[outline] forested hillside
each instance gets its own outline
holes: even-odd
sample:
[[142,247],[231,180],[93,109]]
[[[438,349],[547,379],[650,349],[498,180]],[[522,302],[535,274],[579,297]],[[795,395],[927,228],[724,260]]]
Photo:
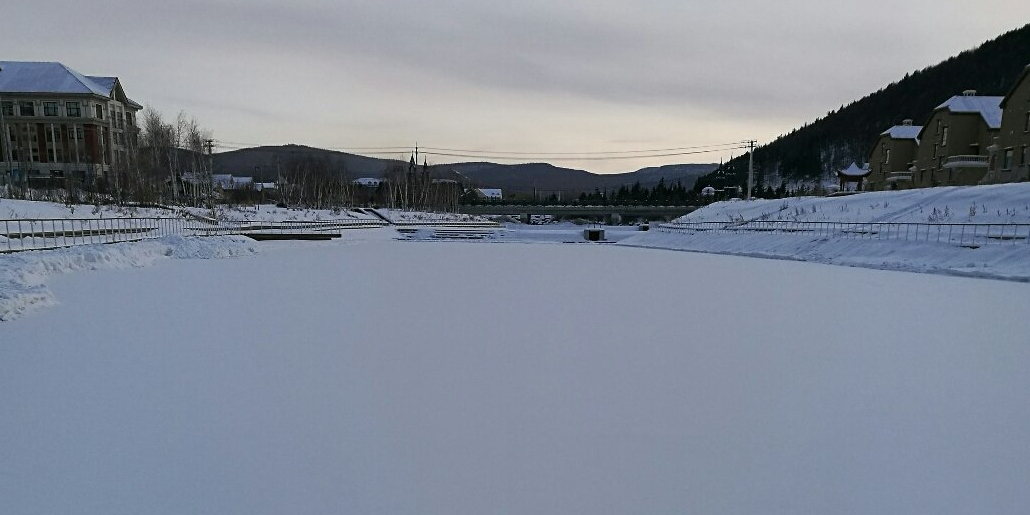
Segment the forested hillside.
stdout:
[[[835,109],[825,116],[792,131],[755,151],[755,175],[759,190],[780,188],[782,182],[817,181],[854,162],[864,163],[878,135],[891,126],[910,118],[918,125],[923,123],[936,107],[952,96],[972,88],[982,95],[1004,95],[1020,73],[1030,62],[1030,24],[935,65],[912,73],[880,90],[850,104]],[[696,192],[708,184],[718,187],[746,184],[749,157],[745,154],[726,164],[723,169],[700,178],[695,185]]]

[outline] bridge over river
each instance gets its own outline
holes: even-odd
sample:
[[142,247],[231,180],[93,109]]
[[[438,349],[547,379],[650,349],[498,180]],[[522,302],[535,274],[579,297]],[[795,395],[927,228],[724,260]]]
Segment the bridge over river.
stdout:
[[532,215],[550,215],[559,218],[598,218],[609,219],[616,215],[626,219],[644,218],[650,220],[670,220],[684,215],[697,209],[697,206],[653,206],[631,205],[519,205],[496,204],[486,204],[482,205],[465,205],[459,206],[459,212],[472,215],[516,215],[526,219]]

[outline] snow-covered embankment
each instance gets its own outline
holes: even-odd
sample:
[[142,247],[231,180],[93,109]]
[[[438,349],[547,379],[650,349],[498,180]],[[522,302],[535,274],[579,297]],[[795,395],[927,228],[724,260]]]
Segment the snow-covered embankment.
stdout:
[[[903,238],[889,239],[862,238],[843,233],[827,237],[825,233],[753,232],[705,232],[656,230],[625,239],[621,244],[634,246],[807,261],[850,266],[1023,281],[1030,281],[1030,241],[1020,239],[969,248],[947,242],[907,241]],[[1019,234],[1023,234],[1030,221],[1030,183],[970,187],[952,187],[886,192],[873,192],[841,197],[807,197],[747,202],[717,202],[681,218],[675,222],[743,222],[747,221],[938,224],[1024,224]]]
[[161,259],[205,259],[234,257],[256,252],[255,242],[246,238],[236,236],[197,238],[188,238],[173,236],[154,240],[108,245],[93,245],[51,250],[0,255],[0,321],[11,320],[38,308],[55,305],[57,301],[45,284],[49,276],[75,271],[141,267],[148,266]]

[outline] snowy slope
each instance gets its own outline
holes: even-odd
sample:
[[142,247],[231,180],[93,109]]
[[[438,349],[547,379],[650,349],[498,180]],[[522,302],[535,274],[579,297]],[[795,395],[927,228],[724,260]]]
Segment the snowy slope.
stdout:
[[836,197],[804,197],[768,200],[718,202],[693,212],[677,220],[695,222],[743,220],[770,220],[868,222],[1030,223],[1030,182],[970,187],[947,187],[859,193],[855,195]]
[[485,217],[456,213],[435,213],[406,211],[393,209],[380,209],[379,212],[383,214],[388,218],[396,223],[413,222],[438,222],[442,221],[451,222],[467,222],[469,221],[482,222],[488,221]]
[[131,217],[169,217],[176,216],[176,211],[154,208],[145,208],[110,206],[97,206],[90,204],[84,204],[68,206],[62,203],[31,201],[2,198],[0,202],[0,220],[9,219],[85,219]]
[[[1030,245],[1026,239],[1007,241],[1003,240],[976,248],[967,248],[945,242],[906,241],[902,238],[881,240],[837,234],[775,232],[704,233],[664,230],[659,229],[625,238],[620,244],[634,246],[806,261],[851,266],[1024,281],[1030,281]],[[769,200],[718,202],[682,217],[676,222],[725,222],[733,220],[773,220],[815,222],[891,222],[946,223],[1007,223],[1030,224],[1030,182],[976,187],[949,187],[886,192],[870,192],[840,197],[810,197]],[[1027,231],[1025,227],[1018,232],[1024,236]]]
[[[376,219],[374,216],[349,210],[330,210],[281,208],[271,204],[265,204],[256,206],[217,206],[215,215],[219,220],[232,221],[254,221],[271,222],[294,221],[316,221],[350,219]],[[186,208],[191,212],[202,216],[211,217],[211,209]]]

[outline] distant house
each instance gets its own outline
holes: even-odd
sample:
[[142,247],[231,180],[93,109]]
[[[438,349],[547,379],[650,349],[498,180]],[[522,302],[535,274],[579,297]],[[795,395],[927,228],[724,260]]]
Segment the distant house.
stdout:
[[870,173],[869,165],[861,166],[854,162],[847,168],[837,172],[839,183],[839,191],[862,191],[863,181]]
[[212,174],[212,185],[224,191],[228,191],[255,188],[255,182],[252,177],[246,176],[235,176],[231,174]]
[[362,186],[366,187],[375,188],[379,187],[383,180],[378,178],[359,178],[351,181],[351,184]]
[[479,188],[474,190],[477,197],[482,199],[489,200],[502,200],[503,198],[502,190],[494,188]]
[[1001,102],[1002,116],[1001,126],[993,145],[989,149],[990,160],[988,173],[982,182],[989,183],[1024,181],[1030,180],[1030,66],[1027,66]]
[[988,168],[988,149],[1001,127],[1002,113],[1000,105],[1004,97],[992,96],[977,96],[975,91],[970,90],[951,98],[936,108],[934,112],[919,133],[919,147],[913,168],[914,184],[919,187],[978,184],[986,175]]
[[919,135],[923,126],[914,126],[911,119],[903,120],[902,125],[896,125],[881,133],[868,158],[870,172],[866,179],[866,190],[906,189],[913,187],[913,174],[911,169],[919,147]]

